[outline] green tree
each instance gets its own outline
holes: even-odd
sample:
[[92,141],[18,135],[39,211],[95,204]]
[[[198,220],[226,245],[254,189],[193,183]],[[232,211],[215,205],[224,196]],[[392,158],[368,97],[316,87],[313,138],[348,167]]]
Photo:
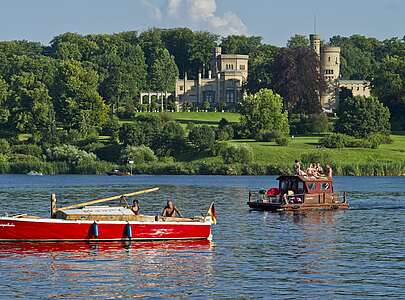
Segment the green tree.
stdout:
[[373,82],[375,94],[387,105],[391,112],[392,120],[391,119],[392,125],[395,130],[405,130],[405,52],[403,56],[389,56],[384,59],[381,64]]
[[53,125],[53,109],[52,100],[45,85],[37,80],[34,74],[30,73],[22,73],[19,75],[14,75],[11,80],[11,94],[9,104],[11,115],[10,122],[10,128],[15,128],[20,133],[31,133],[35,142],[49,142],[51,138],[51,132]]
[[296,34],[288,40],[287,45],[288,48],[292,48],[292,49],[296,48],[300,48],[304,47],[305,48],[309,47],[310,42],[309,41],[308,37],[304,35],[300,35]]
[[162,157],[167,156],[175,156],[183,150],[185,145],[185,132],[182,126],[178,123],[174,121],[169,121],[164,124],[162,129],[159,133],[155,135],[152,143],[152,147],[158,155]]
[[89,128],[101,128],[105,122],[107,117],[108,108],[103,99],[97,91],[99,78],[97,73],[92,69],[84,67],[80,62],[74,61],[62,61],[59,66],[56,81],[57,88],[52,96],[54,102],[57,121],[69,128],[76,129],[85,135],[89,134]]
[[128,124],[124,124],[120,129],[119,135],[120,137],[120,141],[125,145],[129,145],[138,146],[144,144],[145,144],[146,138],[145,140],[145,135],[139,123],[135,122],[136,123]]
[[351,98],[347,98],[345,102],[340,103],[337,115],[338,119],[336,122],[336,131],[353,136],[361,138],[365,138],[374,133],[378,133],[389,134],[390,130],[390,113],[388,109],[384,104],[380,102],[378,98],[374,97],[367,98],[363,97],[353,97]]
[[262,37],[258,36],[249,36],[233,35],[229,35],[229,36],[222,38],[221,45],[223,52],[227,54],[237,54],[250,55],[262,46]]
[[261,89],[258,93],[247,96],[245,100],[243,101],[240,109],[242,126],[249,132],[252,137],[256,136],[261,130],[274,131],[281,132],[285,134],[289,134],[288,118],[283,109],[283,101],[282,97],[276,94],[272,90],[266,89]]
[[7,122],[10,115],[9,108],[7,104],[7,100],[9,93],[8,86],[7,82],[0,77],[0,125],[1,125]]
[[146,146],[142,145],[138,146],[128,146],[123,149],[121,153],[120,160],[122,163],[126,164],[130,161],[132,161],[137,164],[142,163],[148,162],[152,162],[157,160],[157,158],[155,154],[152,149]]
[[274,73],[273,64],[279,50],[277,47],[269,45],[262,45],[249,54],[249,71],[248,80],[246,88],[249,93],[254,93],[258,92],[261,88],[272,88],[273,84]]
[[190,130],[188,138],[191,144],[201,151],[210,150],[212,149],[215,143],[215,133],[213,129],[209,126],[207,125],[203,125],[201,126],[195,126]]
[[159,49],[157,52],[156,58],[152,66],[150,75],[151,81],[151,86],[153,90],[158,91],[175,91],[175,86],[176,80],[178,77],[178,70],[173,58],[169,53],[167,49]]

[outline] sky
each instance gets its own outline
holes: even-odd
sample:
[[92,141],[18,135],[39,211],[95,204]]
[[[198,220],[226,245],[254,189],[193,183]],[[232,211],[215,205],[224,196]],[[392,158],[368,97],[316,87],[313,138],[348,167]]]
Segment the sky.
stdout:
[[96,33],[109,33],[134,30],[141,31],[151,27],[188,27],[194,30],[207,30],[225,36],[231,34],[258,35],[263,37],[265,42],[280,46],[285,45],[288,39],[295,34],[308,34],[313,32],[316,18],[316,31],[326,40],[335,35],[349,36],[355,34],[360,34],[383,39],[394,37],[405,37],[405,0],[234,0],[0,0],[0,40],[26,39],[49,44],[53,37],[65,32],[75,32],[83,34]]

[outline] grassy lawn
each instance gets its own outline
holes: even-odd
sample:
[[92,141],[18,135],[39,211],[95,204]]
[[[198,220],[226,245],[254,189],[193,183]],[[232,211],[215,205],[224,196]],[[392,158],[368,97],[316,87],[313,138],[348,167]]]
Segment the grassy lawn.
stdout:
[[[172,119],[181,123],[211,124],[214,125],[218,123],[223,117],[230,122],[239,122],[240,115],[238,113],[224,112],[225,113],[219,112],[168,112],[164,114],[166,114],[172,118]],[[142,113],[145,114],[160,114],[158,113]]]
[[405,136],[397,135],[393,135],[394,143],[390,145],[382,145],[377,149],[350,148],[340,149],[316,149],[316,144],[318,143],[319,137],[297,137],[291,141],[289,145],[284,147],[279,146],[272,142],[256,142],[252,140],[235,140],[231,142],[237,144],[244,143],[249,145],[253,148],[256,161],[271,164],[276,164],[280,162],[293,162],[296,158],[300,159],[303,153],[307,153],[323,151],[327,152],[334,161],[345,163],[352,163],[380,161],[400,161],[405,162]]

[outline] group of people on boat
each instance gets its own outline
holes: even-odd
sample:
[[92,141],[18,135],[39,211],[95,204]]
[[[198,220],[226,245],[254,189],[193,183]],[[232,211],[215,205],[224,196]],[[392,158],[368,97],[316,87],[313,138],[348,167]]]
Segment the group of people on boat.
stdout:
[[332,178],[333,174],[332,166],[328,165],[330,164],[326,165],[326,170],[323,169],[320,163],[311,163],[308,168],[304,171],[302,168],[302,164],[299,160],[295,160],[295,161],[294,167],[295,175],[300,176],[308,176],[312,177],[319,178],[325,177]]
[[[180,212],[177,208],[175,204],[172,200],[168,200],[165,207],[163,208],[162,215],[164,217],[179,217],[181,218],[182,216]],[[140,208],[139,201],[136,199],[134,199],[132,204],[131,209],[135,215],[140,215]]]

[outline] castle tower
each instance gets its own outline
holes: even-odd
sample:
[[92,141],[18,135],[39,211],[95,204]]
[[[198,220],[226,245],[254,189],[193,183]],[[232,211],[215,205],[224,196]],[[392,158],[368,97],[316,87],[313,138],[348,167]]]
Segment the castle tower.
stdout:
[[325,47],[322,49],[321,56],[321,67],[322,73],[326,80],[327,81],[334,81],[339,79],[340,75],[340,52],[341,52],[339,47]]
[[321,94],[320,98],[322,107],[327,109],[331,109],[336,108],[337,104],[337,99],[338,81],[340,77],[340,57],[341,49],[338,47],[324,47],[321,52],[321,73],[327,83],[327,90]]
[[321,40],[320,35],[316,34],[311,34],[310,37],[310,45],[312,49],[316,52],[319,57],[320,57],[321,53]]

